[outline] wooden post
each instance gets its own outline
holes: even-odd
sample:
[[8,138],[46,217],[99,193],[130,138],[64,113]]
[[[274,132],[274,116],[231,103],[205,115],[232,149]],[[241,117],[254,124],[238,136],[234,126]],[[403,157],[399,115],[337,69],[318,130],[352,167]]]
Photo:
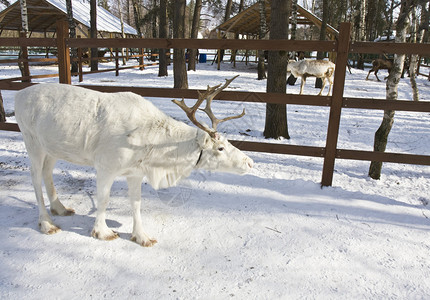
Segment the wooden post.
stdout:
[[[23,77],[22,82],[31,82],[29,66],[28,57],[28,50],[27,46],[22,46],[21,49],[21,55],[20,59],[22,59]],[[25,38],[27,37],[26,32],[20,32],[20,36],[21,38]]]
[[141,48],[139,50],[139,62],[140,68],[138,69],[143,70],[144,70],[144,50],[145,49]]
[[79,47],[77,50],[78,60],[78,70],[79,78],[79,82],[82,82],[83,80],[83,71],[82,54],[83,56],[82,52],[82,48]]
[[335,161],[341,113],[343,98],[343,94],[345,82],[346,70],[349,48],[351,27],[351,23],[341,23],[339,37],[337,45],[337,56],[331,104],[326,143],[321,186],[331,186],[332,184]]
[[116,48],[115,51],[115,76],[119,76],[119,48]]
[[[80,46],[77,50],[78,62],[78,70],[79,82],[82,82],[83,80],[83,64],[82,55],[83,57],[82,49]],[[81,38],[81,36],[79,35],[77,35],[77,38]]]
[[66,84],[71,84],[71,75],[70,54],[70,50],[66,43],[66,39],[69,35],[68,26],[67,22],[62,20],[58,20],[56,26],[57,24],[57,52],[58,60],[59,78],[59,82]]

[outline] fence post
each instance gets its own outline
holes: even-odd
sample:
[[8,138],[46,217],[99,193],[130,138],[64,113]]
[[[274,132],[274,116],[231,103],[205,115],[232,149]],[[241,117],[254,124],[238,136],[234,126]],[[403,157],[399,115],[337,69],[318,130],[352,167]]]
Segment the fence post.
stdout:
[[[22,66],[23,77],[22,82],[31,82],[29,65],[28,58],[29,60],[28,54],[28,50],[27,46],[21,46],[21,56],[18,58],[22,59],[22,62],[18,63]],[[23,38],[27,38],[27,36],[26,32],[20,32],[20,37]]]
[[138,69],[143,70],[144,70],[144,50],[143,48],[139,48],[139,62],[140,68]]
[[119,48],[115,48],[115,76],[119,76]]
[[324,186],[331,186],[332,182],[335,162],[337,144],[338,138],[343,96],[345,81],[347,62],[349,50],[351,23],[341,23],[339,36],[337,46],[337,55],[332,96],[326,143],[323,169],[321,185]]
[[69,36],[69,32],[68,25],[66,21],[58,20],[56,26],[57,24],[57,55],[58,59],[59,79],[59,83],[71,84],[71,75],[70,54],[70,49],[66,44],[66,40]]

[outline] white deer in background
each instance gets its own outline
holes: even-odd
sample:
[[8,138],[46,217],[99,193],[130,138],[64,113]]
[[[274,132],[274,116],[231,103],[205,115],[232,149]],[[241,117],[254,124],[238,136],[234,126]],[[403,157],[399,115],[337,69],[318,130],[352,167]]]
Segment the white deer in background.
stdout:
[[[112,240],[119,236],[106,225],[106,210],[109,200],[112,183],[117,176],[126,176],[133,213],[132,240],[143,246],[151,246],[157,241],[147,236],[143,229],[140,212],[141,196],[141,183],[144,177],[155,189],[173,186],[181,179],[189,176],[192,170],[201,168],[208,170],[244,174],[252,169],[253,161],[216,132],[216,125],[220,122],[243,116],[245,111],[240,115],[219,120],[213,114],[210,106],[213,98],[231,83],[233,77],[222,86],[210,87],[203,93],[199,93],[199,99],[193,107],[188,108],[183,101],[174,101],[183,109],[198,128],[193,127],[167,116],[150,102],[135,94],[129,92],[117,93],[103,93],[75,86],[58,84],[41,84],[29,87],[16,93],[15,108],[16,118],[22,133],[31,164],[31,175],[39,210],[39,227],[44,234],[52,234],[61,230],[53,222],[46,209],[42,192],[42,178],[45,184],[52,214],[64,216],[74,214],[74,210],[63,206],[57,196],[53,181],[52,173],[56,159],[61,159],[77,164],[94,166],[97,173],[97,214],[91,236],[104,240]],[[209,115],[213,123],[213,128],[209,128],[196,121],[195,112],[206,98],[207,102],[205,110]]]
[[321,78],[323,82],[322,87],[318,95],[321,95],[325,87],[327,79],[329,82],[329,90],[327,94],[329,96],[333,83],[333,76],[335,68],[335,64],[329,61],[325,60],[298,60],[300,61],[289,60],[287,67],[287,72],[291,72],[292,75],[297,78],[301,78],[300,95],[303,93],[303,88],[307,77],[314,77]]

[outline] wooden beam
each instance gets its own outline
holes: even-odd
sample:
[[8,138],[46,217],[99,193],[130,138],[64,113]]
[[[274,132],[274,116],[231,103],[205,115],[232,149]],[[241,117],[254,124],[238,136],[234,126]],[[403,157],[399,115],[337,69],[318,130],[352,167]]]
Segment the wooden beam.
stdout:
[[336,152],[339,130],[344,88],[345,83],[346,69],[348,57],[350,36],[351,27],[351,23],[341,23],[337,52],[336,68],[334,78],[332,101],[328,126],[326,143],[326,147],[321,186],[331,186],[332,182],[335,162]]
[[59,76],[59,82],[66,84],[71,84],[71,76],[70,55],[70,48],[66,45],[65,41],[69,34],[67,22],[60,20],[57,23],[57,49]]

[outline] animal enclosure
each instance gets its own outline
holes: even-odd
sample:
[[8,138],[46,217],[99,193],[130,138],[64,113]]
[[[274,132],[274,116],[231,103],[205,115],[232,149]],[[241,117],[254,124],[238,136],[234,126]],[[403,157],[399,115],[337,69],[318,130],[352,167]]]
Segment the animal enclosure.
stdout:
[[[324,159],[321,184],[326,187],[332,185],[335,159],[345,159],[430,165],[430,155],[421,155],[338,149],[337,144],[342,109],[349,108],[385,110],[386,109],[423,112],[430,112],[430,102],[414,102],[406,100],[389,101],[385,100],[358,98],[345,98],[343,94],[348,54],[353,53],[397,53],[427,55],[430,51],[430,44],[421,44],[417,47],[412,47],[406,43],[392,43],[350,42],[350,34],[351,24],[343,23],[340,29],[340,33],[337,41],[242,40],[155,39],[71,39],[67,37],[67,25],[61,23],[62,29],[56,39],[16,38],[0,38],[0,46],[45,46],[58,47],[59,82],[71,84],[69,48],[90,47],[168,48],[230,49],[301,51],[317,51],[334,52],[337,57],[332,96],[318,96],[264,93],[224,91],[217,95],[216,100],[305,105],[330,107],[330,116],[327,128],[327,137],[325,147],[319,147],[286,145],[245,141],[232,141],[240,150],[307,156],[320,157]],[[172,98],[181,97],[198,99],[198,90],[102,86],[85,86],[88,88],[107,92],[130,91],[143,96]],[[10,80],[0,81],[0,89],[7,90],[19,90],[30,85],[30,82],[14,82]],[[0,125],[0,130],[20,130],[16,124],[4,123]]]

